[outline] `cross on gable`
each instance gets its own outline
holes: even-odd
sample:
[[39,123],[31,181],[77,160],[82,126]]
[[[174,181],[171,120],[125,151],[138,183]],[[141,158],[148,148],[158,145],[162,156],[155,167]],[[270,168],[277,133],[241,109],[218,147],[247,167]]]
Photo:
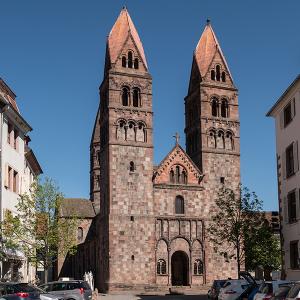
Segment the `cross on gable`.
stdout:
[[176,144],[177,146],[179,143],[180,136],[177,131],[176,133],[173,137],[175,138]]

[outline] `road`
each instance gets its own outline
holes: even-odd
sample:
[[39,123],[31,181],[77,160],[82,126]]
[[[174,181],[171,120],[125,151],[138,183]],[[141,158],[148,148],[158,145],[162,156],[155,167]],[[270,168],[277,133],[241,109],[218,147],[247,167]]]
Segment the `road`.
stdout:
[[207,300],[207,296],[205,295],[174,295],[156,296],[150,296],[142,295],[138,296],[128,295],[101,295],[97,298],[100,300]]

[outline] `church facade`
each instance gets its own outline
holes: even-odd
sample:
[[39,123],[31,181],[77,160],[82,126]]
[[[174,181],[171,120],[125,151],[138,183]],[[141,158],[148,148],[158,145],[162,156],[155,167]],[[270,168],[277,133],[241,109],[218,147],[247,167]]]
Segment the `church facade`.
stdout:
[[[196,286],[209,283],[218,278],[237,277],[236,261],[227,261],[214,251],[206,229],[211,216],[215,211],[215,199],[221,186],[240,183],[240,158],[238,94],[221,48],[210,23],[206,25],[192,57],[192,67],[187,95],[184,100],[185,104],[185,118],[186,152],[179,144],[177,135],[175,145],[157,167],[153,163],[153,132],[152,81],[142,43],[128,11],[123,8],[108,37],[103,81],[100,87],[100,103],[93,131],[90,149],[91,169],[90,173],[91,185],[90,201],[84,201],[89,207],[89,217],[82,213],[80,217],[85,225],[80,227],[78,252],[76,256],[59,259],[58,275],[81,278],[84,272],[92,270],[95,277],[95,286],[102,291],[165,286]],[[68,203],[76,207],[78,201],[69,199]],[[94,215],[90,213],[93,207]]]

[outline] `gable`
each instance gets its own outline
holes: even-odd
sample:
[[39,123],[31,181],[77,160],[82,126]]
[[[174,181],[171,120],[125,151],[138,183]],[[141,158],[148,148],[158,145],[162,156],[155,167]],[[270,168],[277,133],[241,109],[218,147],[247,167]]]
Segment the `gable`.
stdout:
[[176,167],[178,166],[182,175],[182,171],[186,172],[187,180],[186,184],[191,185],[199,185],[203,177],[203,176],[199,170],[186,153],[179,145],[176,145],[161,163],[158,167],[154,175],[154,184],[172,184],[170,177],[170,173],[172,170],[176,173]]

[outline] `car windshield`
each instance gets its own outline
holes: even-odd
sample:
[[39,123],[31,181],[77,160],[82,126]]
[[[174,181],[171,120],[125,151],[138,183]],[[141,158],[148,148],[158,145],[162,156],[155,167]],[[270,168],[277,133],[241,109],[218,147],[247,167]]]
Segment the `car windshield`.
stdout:
[[278,290],[275,292],[274,296],[277,297],[285,297],[291,288],[291,286],[287,286],[289,285],[285,286],[280,286]]
[[293,286],[288,293],[287,298],[296,298],[299,292],[300,288],[300,284],[297,284]]
[[81,283],[81,287],[86,290],[87,290],[91,289],[88,283],[84,281],[82,282]]
[[271,294],[273,292],[273,288],[271,283],[262,283],[259,288],[259,293],[266,294]]
[[25,283],[24,284],[20,283],[22,284],[16,284],[14,285],[14,289],[19,292],[26,292],[30,293],[35,292],[44,293],[44,291],[42,289],[29,285]]

